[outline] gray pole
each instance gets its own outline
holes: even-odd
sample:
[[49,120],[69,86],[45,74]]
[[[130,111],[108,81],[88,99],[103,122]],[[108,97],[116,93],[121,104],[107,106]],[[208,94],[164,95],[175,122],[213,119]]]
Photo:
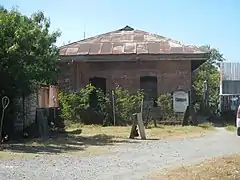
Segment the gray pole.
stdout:
[[114,127],[116,125],[116,121],[115,112],[115,99],[114,92],[112,89],[112,99],[113,111],[113,115]]

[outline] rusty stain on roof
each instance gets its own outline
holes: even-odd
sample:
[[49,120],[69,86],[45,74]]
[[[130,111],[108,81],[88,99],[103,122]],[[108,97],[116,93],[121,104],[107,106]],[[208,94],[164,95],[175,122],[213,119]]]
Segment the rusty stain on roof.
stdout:
[[126,27],[121,29],[104,34],[96,36],[86,39],[82,40],[60,47],[60,56],[81,55],[95,55],[124,54],[186,54],[207,53],[202,51],[194,46],[188,46],[184,45],[177,41],[161,36],[147,32],[139,30],[135,30],[127,25]]

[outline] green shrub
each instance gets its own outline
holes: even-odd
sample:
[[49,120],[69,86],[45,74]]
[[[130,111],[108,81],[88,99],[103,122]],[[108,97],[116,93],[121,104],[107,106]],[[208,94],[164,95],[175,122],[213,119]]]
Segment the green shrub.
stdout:
[[115,104],[116,120],[118,125],[124,125],[128,123],[131,118],[132,114],[140,111],[141,102],[143,98],[143,92],[139,90],[134,94],[130,94],[128,90],[124,89],[119,86],[117,86],[114,91]]
[[158,106],[160,107],[162,116],[162,120],[171,121],[182,121],[183,119],[184,113],[178,113],[174,112],[173,107],[173,102],[172,95],[169,93],[165,93],[167,94],[163,94],[158,97],[157,102]]
[[[130,94],[129,91],[118,86],[113,90],[114,94],[113,97],[111,93],[105,93],[99,89],[96,88],[89,84],[84,88],[80,89],[78,93],[71,93],[62,91],[59,95],[59,99],[62,107],[62,116],[65,120],[69,120],[82,123],[84,118],[93,118],[94,116],[93,114],[97,115],[97,117],[103,117],[103,125],[113,125],[113,107],[115,112],[116,125],[126,125],[129,121],[133,113],[140,111],[140,107],[141,101],[143,97],[143,93],[140,91],[134,94]],[[97,107],[90,107],[89,97],[95,90],[96,95]],[[114,97],[114,101],[113,100]],[[114,102],[114,106],[113,103]]]
[[165,120],[173,117],[174,114],[172,106],[172,98],[171,94],[167,93],[168,94],[163,94],[158,97],[157,102],[158,106],[161,108],[162,118]]
[[86,112],[89,107],[89,96],[93,91],[96,88],[90,84],[83,88],[79,89],[79,91],[75,93],[71,93],[63,91],[59,93],[59,99],[62,107],[61,110],[61,114],[64,119],[65,120],[69,120],[78,122],[82,122],[82,118],[86,115]]
[[101,89],[97,89],[96,91],[98,106],[98,108],[93,111],[103,118],[103,125],[113,125],[112,120],[113,119],[112,114],[112,105],[111,101],[110,96],[108,93],[104,93]]

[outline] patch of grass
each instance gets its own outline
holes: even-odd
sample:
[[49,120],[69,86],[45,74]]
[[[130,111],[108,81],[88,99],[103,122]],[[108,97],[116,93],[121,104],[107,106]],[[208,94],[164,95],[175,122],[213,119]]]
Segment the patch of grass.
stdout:
[[214,128],[213,124],[209,122],[204,122],[206,123],[199,124],[199,128],[200,127],[207,130],[213,130]]
[[195,165],[188,166],[184,166],[174,169],[169,169],[153,175],[148,179],[153,180],[159,180],[157,179],[166,180],[209,180],[213,179],[218,180],[238,180],[240,176],[240,155],[239,154],[226,157],[216,158],[202,162],[202,163]]
[[30,153],[16,153],[9,151],[0,151],[0,160],[8,159],[12,159],[21,158],[19,159],[28,158],[32,158],[36,156],[36,154]]
[[80,123],[74,123],[70,121],[64,121],[65,128],[67,129],[74,130],[75,129],[79,129],[83,127],[84,125]]
[[[196,135],[201,135],[201,134],[215,129],[211,123],[203,123],[205,124],[201,124],[198,126],[179,126],[181,125],[171,126],[161,125],[155,128],[152,124],[146,130],[147,139],[164,139],[172,137],[178,138],[177,137]],[[81,131],[81,136],[85,136],[87,137],[94,136],[98,134],[101,134],[107,137],[112,135],[112,141],[117,141],[125,139],[128,139],[130,134],[131,128],[131,126],[125,126],[127,127],[119,126],[114,126],[104,127],[95,125],[92,125],[88,126],[83,126],[81,127],[82,133]],[[67,129],[67,132],[76,132],[76,129],[71,127]]]
[[[4,144],[3,149],[4,152],[25,153],[33,154],[35,153],[40,154],[44,153],[45,154],[55,154],[64,153],[78,155],[82,156],[93,155],[107,154],[109,153],[108,148],[116,142],[114,141],[112,136],[108,136],[103,134],[98,134],[91,136],[82,136],[81,131],[75,130],[73,134],[70,134],[73,132],[71,131],[64,133],[59,133],[45,141],[39,139],[29,140],[21,142],[13,142],[8,144]],[[123,143],[128,141],[120,140],[116,143]],[[77,133],[80,132],[79,134]]]
[[236,127],[233,125],[228,125],[224,128],[228,131],[235,132],[236,131]]
[[[51,138],[46,141],[38,140],[39,139],[25,141],[21,143],[14,143],[8,144],[3,148],[6,150],[17,153],[48,153],[52,154],[65,153],[79,155],[93,155],[108,154],[110,146],[121,144],[130,143],[139,143],[139,141],[133,141],[129,139],[130,132],[131,130],[131,126],[122,127],[118,126],[113,126],[105,127],[94,125],[88,125],[74,124],[72,125],[68,125],[65,132],[57,133]],[[198,127],[192,126],[166,126],[162,125],[157,127],[158,128],[153,127],[146,129],[147,139],[152,140],[188,137],[201,135],[211,130],[211,125],[197,126]]]
[[176,126],[159,126],[156,128],[147,129],[146,132],[148,137],[151,138],[165,139],[172,138],[176,138],[189,137],[199,135],[201,135],[210,131],[211,130],[215,129],[214,128],[210,126],[209,127],[193,126],[182,126],[178,125]]

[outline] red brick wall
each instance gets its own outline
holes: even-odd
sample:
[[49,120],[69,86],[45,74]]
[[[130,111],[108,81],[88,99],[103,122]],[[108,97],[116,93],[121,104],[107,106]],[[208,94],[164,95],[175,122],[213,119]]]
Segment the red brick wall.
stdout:
[[[89,78],[95,76],[99,77],[103,77],[107,79],[107,89],[109,90],[115,87],[116,83],[127,89],[132,92],[133,92],[140,88],[140,76],[157,76],[158,80],[158,94],[166,92],[171,92],[178,89],[190,90],[191,86],[191,62],[187,60],[174,61],[174,60],[165,61],[161,61],[137,62],[94,62],[90,63],[82,62],[65,63],[60,66],[61,71],[59,85],[62,87],[71,86],[71,82],[74,89],[78,88],[83,87],[89,83]],[[63,80],[69,77],[69,82]]]

